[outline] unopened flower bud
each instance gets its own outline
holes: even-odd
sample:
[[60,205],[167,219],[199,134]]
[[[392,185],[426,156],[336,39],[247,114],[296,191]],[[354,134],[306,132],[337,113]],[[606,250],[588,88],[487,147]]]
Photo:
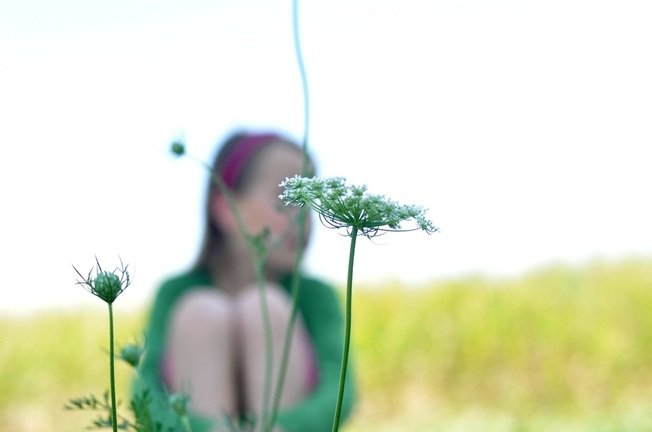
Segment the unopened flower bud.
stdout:
[[113,303],[122,290],[122,284],[120,278],[114,273],[104,271],[98,273],[94,281],[94,289],[99,297],[108,303]]
[[[85,278],[73,265],[75,271],[79,277],[77,284],[81,285],[94,295],[101,299],[108,304],[112,304],[121,293],[130,285],[131,281],[129,274],[127,270],[127,266],[123,265],[112,272],[104,271],[96,258],[97,265],[96,269],[92,269]],[[95,271],[95,277],[92,276]]]
[[143,351],[139,345],[133,344],[129,344],[122,347],[119,357],[124,361],[131,365],[134,368],[138,367]]
[[185,153],[185,145],[182,141],[178,140],[175,140],[171,145],[171,151],[174,155],[179,157],[184,155]]
[[181,417],[185,417],[187,414],[187,407],[189,400],[189,396],[182,394],[173,394],[169,396],[169,403],[172,408],[175,412],[175,413]]

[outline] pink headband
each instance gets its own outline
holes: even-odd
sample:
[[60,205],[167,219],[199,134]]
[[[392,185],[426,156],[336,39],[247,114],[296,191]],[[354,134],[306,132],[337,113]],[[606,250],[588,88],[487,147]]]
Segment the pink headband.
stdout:
[[265,145],[273,141],[281,139],[278,135],[268,133],[264,134],[248,134],[241,137],[226,157],[221,171],[221,175],[225,183],[230,189],[234,189],[237,181],[243,168],[254,153]]

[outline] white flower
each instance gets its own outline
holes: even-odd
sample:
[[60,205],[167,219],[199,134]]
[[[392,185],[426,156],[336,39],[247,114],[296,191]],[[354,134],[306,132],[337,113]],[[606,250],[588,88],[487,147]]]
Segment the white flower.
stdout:
[[286,178],[280,185],[284,190],[280,197],[286,205],[302,206],[307,205],[318,213],[323,223],[333,228],[346,228],[350,234],[352,229],[368,237],[375,235],[380,231],[401,231],[401,224],[406,221],[413,220],[417,226],[408,230],[421,229],[430,234],[439,230],[425,217],[425,210],[419,206],[409,205],[402,205],[381,195],[374,195],[367,192],[366,186],[354,186],[346,185],[345,179],[341,177],[327,178],[309,178],[296,175],[290,178]]

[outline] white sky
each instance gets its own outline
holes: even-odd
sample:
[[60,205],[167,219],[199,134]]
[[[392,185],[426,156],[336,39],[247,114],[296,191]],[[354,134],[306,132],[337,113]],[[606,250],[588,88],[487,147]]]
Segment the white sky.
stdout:
[[[511,275],[551,261],[577,262],[596,257],[616,258],[633,254],[652,255],[652,207],[650,203],[652,126],[652,3],[646,0],[529,0],[331,1],[300,2],[300,26],[311,97],[311,145],[324,176],[342,175],[401,202],[424,205],[441,232],[430,237],[421,233],[395,234],[359,242],[355,273],[357,281],[396,280],[419,282],[474,272]],[[135,305],[149,301],[159,280],[188,266],[198,250],[206,172],[188,160],[175,160],[166,153],[171,140],[182,134],[192,154],[209,161],[217,143],[234,126],[276,127],[300,139],[304,126],[301,85],[292,43],[291,0],[191,1],[130,0],[90,1],[0,0],[0,199],[3,204],[0,238],[2,294],[0,312],[55,308],[97,302],[76,285],[71,264],[89,270],[95,255],[110,268],[120,256],[134,268],[134,283],[118,302]],[[337,283],[345,279],[348,239],[320,227],[307,257],[310,270]]]

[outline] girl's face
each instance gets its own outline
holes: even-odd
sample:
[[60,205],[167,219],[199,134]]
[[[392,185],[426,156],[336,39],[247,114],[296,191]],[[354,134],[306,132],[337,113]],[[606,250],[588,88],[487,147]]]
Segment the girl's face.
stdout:
[[[282,191],[279,184],[286,179],[302,172],[303,155],[300,150],[289,145],[272,143],[263,148],[256,157],[254,169],[245,190],[236,197],[237,204],[248,232],[253,235],[257,235],[265,229],[269,230],[269,240],[267,244],[269,252],[267,267],[271,274],[278,275],[292,270],[296,259],[298,235],[297,224],[299,208],[291,206],[285,206],[279,197]],[[310,218],[307,216],[305,225],[304,248],[310,233]]]

